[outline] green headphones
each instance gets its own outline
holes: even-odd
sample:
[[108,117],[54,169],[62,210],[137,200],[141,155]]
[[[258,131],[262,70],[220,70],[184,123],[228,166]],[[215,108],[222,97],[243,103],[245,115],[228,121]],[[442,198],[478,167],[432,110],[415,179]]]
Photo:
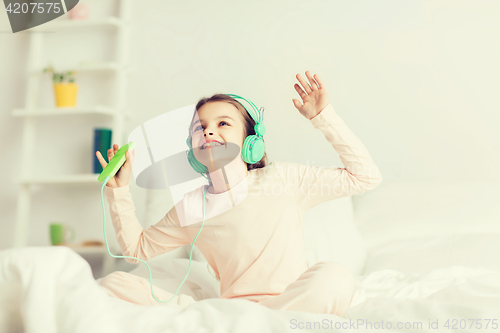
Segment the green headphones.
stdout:
[[[260,161],[264,155],[265,151],[265,145],[262,137],[265,133],[266,129],[263,123],[263,108],[259,111],[257,107],[250,101],[237,95],[231,94],[227,94],[228,96],[247,101],[252,106],[256,113],[257,114],[252,113],[249,109],[242,104],[246,110],[254,120],[256,123],[254,127],[256,135],[250,135],[245,138],[242,149],[242,157],[243,161],[249,164],[254,164]],[[208,168],[197,160],[193,153],[192,144],[191,127],[189,130],[189,136],[186,141],[186,143],[190,149],[187,152],[187,158],[190,164],[195,171],[201,174],[208,173]]]

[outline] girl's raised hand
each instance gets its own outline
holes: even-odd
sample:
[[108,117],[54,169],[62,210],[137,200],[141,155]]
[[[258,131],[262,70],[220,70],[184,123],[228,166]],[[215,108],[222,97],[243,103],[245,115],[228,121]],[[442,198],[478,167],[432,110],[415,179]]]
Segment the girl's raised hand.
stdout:
[[297,74],[297,78],[304,88],[305,92],[298,84],[293,85],[303,101],[303,106],[298,99],[293,99],[293,103],[302,115],[308,119],[311,119],[319,114],[329,103],[328,95],[324,84],[317,74],[313,77],[309,71],[305,72],[311,86],[306,82],[300,74]]

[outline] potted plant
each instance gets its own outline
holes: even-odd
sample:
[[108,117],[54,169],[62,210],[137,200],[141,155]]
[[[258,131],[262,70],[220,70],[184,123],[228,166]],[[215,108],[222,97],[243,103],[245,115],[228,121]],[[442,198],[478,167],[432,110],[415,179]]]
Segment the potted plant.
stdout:
[[78,85],[74,83],[75,80],[73,76],[76,72],[75,71],[59,72],[54,71],[53,66],[49,66],[44,68],[44,72],[52,73],[52,78],[55,96],[56,104],[57,107],[72,107],[76,106],[76,100],[78,88]]

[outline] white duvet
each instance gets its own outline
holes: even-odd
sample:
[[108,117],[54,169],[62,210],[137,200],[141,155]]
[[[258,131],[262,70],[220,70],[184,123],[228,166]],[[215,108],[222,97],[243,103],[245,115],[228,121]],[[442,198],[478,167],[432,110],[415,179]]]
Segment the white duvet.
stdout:
[[[217,332],[280,332],[287,331],[342,332],[348,331],[359,332],[448,332],[464,332],[500,332],[500,271],[459,266],[435,269],[424,275],[406,274],[390,269],[375,271],[367,275],[356,277],[357,283],[362,287],[365,300],[347,310],[345,318],[327,314],[272,310],[251,301],[208,298],[187,306],[168,304],[156,306],[143,306],[129,303],[109,296],[93,277],[89,263],[70,249],[63,247],[27,247],[0,251],[0,332]],[[190,276],[194,277],[206,268],[206,264],[192,262]],[[183,261],[188,259],[172,259]]]

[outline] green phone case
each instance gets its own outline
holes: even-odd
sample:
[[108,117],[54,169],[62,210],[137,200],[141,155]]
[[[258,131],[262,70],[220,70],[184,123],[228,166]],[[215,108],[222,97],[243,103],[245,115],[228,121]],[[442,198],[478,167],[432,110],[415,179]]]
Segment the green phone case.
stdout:
[[99,182],[103,182],[107,175],[111,178],[115,176],[118,171],[125,162],[127,157],[125,155],[128,149],[132,149],[136,146],[134,142],[130,142],[120,148],[115,154],[99,176],[98,179]]

